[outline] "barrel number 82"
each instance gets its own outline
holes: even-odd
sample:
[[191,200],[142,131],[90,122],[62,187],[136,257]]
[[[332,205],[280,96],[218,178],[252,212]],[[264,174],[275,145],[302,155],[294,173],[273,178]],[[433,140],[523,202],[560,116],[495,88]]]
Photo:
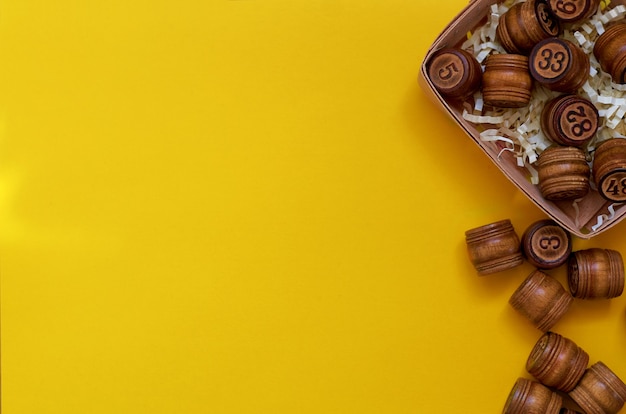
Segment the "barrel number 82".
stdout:
[[589,132],[593,129],[593,124],[586,113],[584,106],[577,106],[575,110],[571,110],[567,112],[566,116],[566,120],[572,125],[572,131],[573,135],[577,137],[581,137],[585,134]]

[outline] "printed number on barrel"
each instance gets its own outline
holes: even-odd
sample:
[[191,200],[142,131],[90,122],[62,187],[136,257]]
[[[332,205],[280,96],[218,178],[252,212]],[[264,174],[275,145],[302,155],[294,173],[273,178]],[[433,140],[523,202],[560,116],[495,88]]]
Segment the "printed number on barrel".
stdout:
[[577,8],[576,4],[570,1],[563,0],[559,0],[556,4],[556,9],[561,12],[567,14],[574,14],[577,12]]
[[[588,119],[583,106],[578,106],[576,111],[574,110],[569,111],[566,116],[566,120],[571,123],[580,122],[575,124],[572,128],[572,133],[577,137],[581,137],[586,133],[591,131],[593,127],[593,123]],[[583,119],[579,122],[579,117]]]
[[541,20],[547,27],[548,31],[552,32],[556,29],[557,25],[557,23],[551,16],[546,8],[540,8],[539,13],[538,13]]
[[623,179],[619,181],[615,178],[614,178],[610,180],[606,189],[606,193],[611,194],[614,196],[622,195],[626,195],[626,178],[623,178]]
[[539,244],[542,249],[546,250],[550,248],[554,249],[555,250],[559,249],[561,245],[561,241],[559,237],[555,236],[550,236],[552,237],[545,237],[541,238]]
[[557,73],[563,69],[563,64],[566,59],[565,53],[558,51],[560,52],[553,53],[553,51],[549,49],[543,49],[541,52],[541,56],[545,59],[543,62],[539,62],[539,68],[543,70],[550,70]]
[[455,74],[453,73],[458,73],[459,71],[455,63],[451,63],[439,70],[439,75],[440,79],[445,80],[449,80]]

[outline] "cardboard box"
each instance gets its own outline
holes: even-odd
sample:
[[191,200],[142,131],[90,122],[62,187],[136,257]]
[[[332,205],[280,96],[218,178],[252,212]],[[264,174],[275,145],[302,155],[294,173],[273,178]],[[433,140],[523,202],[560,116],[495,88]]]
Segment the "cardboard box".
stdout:
[[[443,48],[460,46],[467,38],[467,33],[486,23],[493,3],[501,3],[494,0],[473,0],[439,35],[429,49],[420,68],[419,81],[421,86],[435,104],[452,117],[461,128],[484,152],[489,159],[534,203],[549,216],[574,235],[587,239],[606,231],[613,227],[626,216],[626,206],[607,201],[594,189],[575,205],[572,201],[554,202],[544,199],[538,187],[529,180],[529,171],[524,167],[518,167],[515,157],[507,153],[501,153],[501,148],[495,143],[481,140],[476,125],[463,119],[463,109],[461,104],[446,101],[436,90],[428,76],[427,65],[432,55]],[[626,0],[611,2],[610,7],[625,4]]]

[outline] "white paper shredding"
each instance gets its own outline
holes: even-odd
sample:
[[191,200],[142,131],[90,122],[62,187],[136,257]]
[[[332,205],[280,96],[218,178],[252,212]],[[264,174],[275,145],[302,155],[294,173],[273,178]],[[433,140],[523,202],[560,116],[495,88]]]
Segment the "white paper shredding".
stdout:
[[[597,107],[600,117],[600,123],[598,132],[585,148],[590,163],[597,144],[611,138],[626,138],[626,85],[615,84],[609,75],[601,70],[599,63],[593,54],[593,47],[597,38],[605,31],[605,26],[614,21],[622,19],[626,16],[626,6],[620,5],[610,8],[610,0],[603,0],[595,14],[588,21],[563,25],[562,37],[580,46],[590,58],[590,72],[588,80],[578,92],[579,95],[588,99]],[[466,106],[462,115],[467,122],[481,125],[480,139],[486,142],[498,141],[504,145],[504,149],[499,153],[506,151],[512,152],[519,166],[528,169],[531,183],[538,185],[538,175],[534,164],[542,152],[553,143],[542,133],[540,125],[541,113],[546,102],[560,94],[535,83],[530,104],[524,108],[506,109],[485,107],[480,91],[474,97],[474,105]],[[487,22],[472,33],[468,33],[468,38],[461,47],[471,52],[482,65],[491,54],[506,53],[496,38],[496,30],[500,17],[514,5],[526,0],[507,0],[501,3],[492,5]],[[598,216],[596,225],[591,228],[594,232],[608,223],[615,215],[615,205],[609,206],[609,214]],[[574,210],[578,211],[578,200],[573,203]]]
[[615,214],[615,208],[618,204],[612,204],[608,207],[609,215],[601,215],[597,217],[597,224],[593,226],[592,227],[592,231],[594,232],[601,228],[601,227],[609,222],[614,218]]

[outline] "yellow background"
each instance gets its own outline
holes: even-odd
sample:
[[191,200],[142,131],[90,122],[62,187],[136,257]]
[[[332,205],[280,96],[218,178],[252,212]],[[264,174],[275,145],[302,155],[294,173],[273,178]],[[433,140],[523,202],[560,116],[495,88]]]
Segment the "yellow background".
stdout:
[[[516,378],[525,375],[524,363],[540,333],[510,307],[507,299],[532,269],[529,265],[485,278],[477,277],[465,253],[464,230],[509,217],[519,233],[544,215],[512,185],[461,130],[427,100],[416,81],[421,60],[438,33],[466,5],[466,1],[373,0],[150,0],[22,0],[1,2],[0,14],[0,197],[2,404],[5,414],[168,413],[499,413]],[[576,303],[554,329],[574,340],[589,353],[626,379],[626,299]],[[575,240],[574,248],[605,247],[626,252],[625,222],[591,241]],[[551,272],[565,283],[563,270]]]

